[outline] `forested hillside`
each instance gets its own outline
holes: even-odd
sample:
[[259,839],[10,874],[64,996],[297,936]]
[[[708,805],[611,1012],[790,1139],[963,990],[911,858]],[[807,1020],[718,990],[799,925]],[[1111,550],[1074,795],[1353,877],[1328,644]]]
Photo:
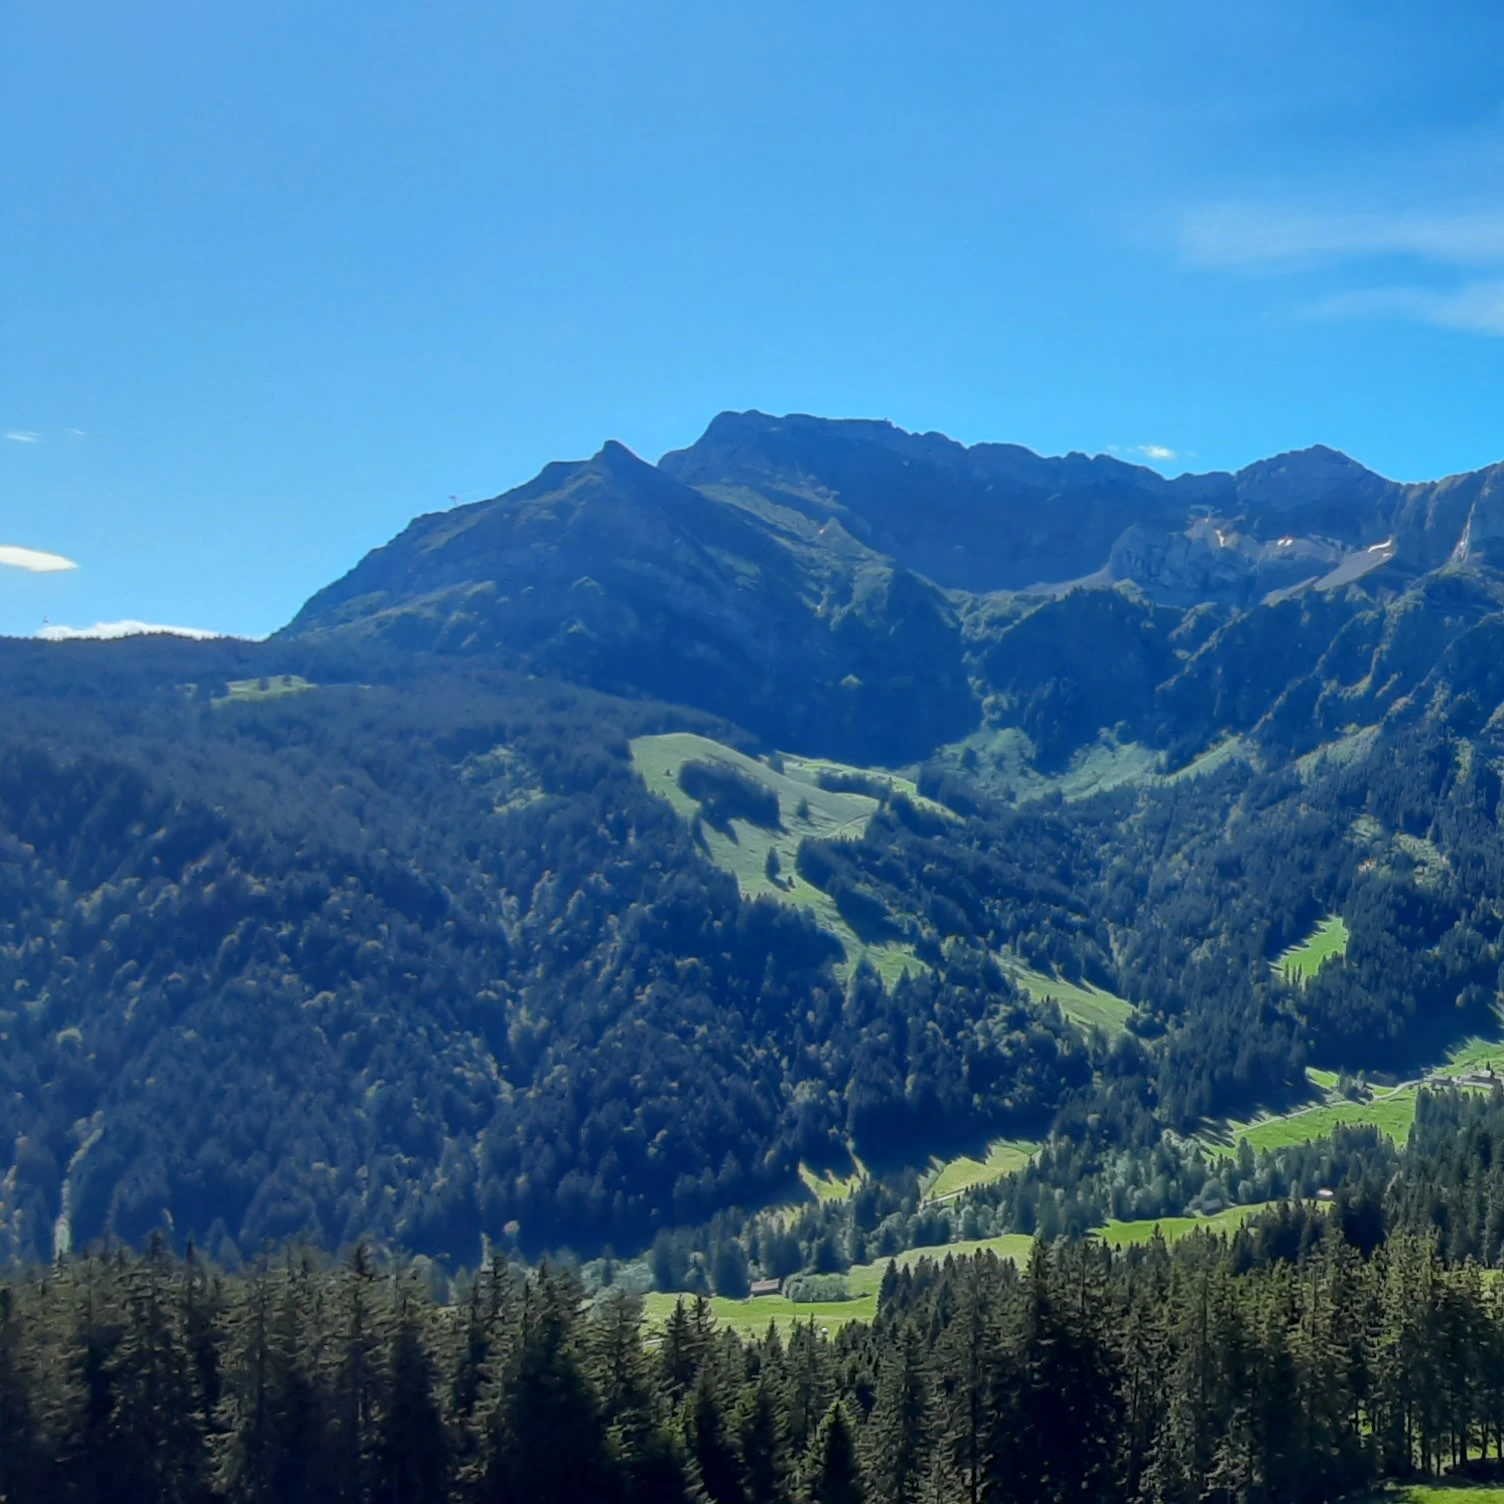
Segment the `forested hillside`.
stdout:
[[10,1253],[47,1256],[59,1218],[64,1240],[191,1233],[220,1253],[298,1234],[335,1247],[363,1235],[474,1261],[484,1234],[528,1247],[642,1245],[664,1221],[695,1222],[722,1205],[763,1201],[793,1184],[797,1160],[842,1154],[848,1138],[877,1154],[907,1121],[962,1132],[976,1120],[1042,1122],[1089,1074],[1084,1043],[1048,1012],[960,962],[897,990],[841,988],[832,969],[840,947],[805,918],[773,903],[741,904],[734,885],[696,850],[690,830],[630,772],[627,735],[663,725],[667,712],[562,690],[451,675],[399,690],[352,686],[221,702],[177,690],[143,705],[35,702],[10,720],[0,753],[0,970],[4,1135],[19,1145],[3,1198]]
[[[335,1249],[362,1238],[472,1266],[491,1248],[635,1256],[659,1246],[665,1285],[699,1280],[724,1248],[731,1280],[787,1274],[788,1246],[755,1232],[819,1177],[862,1193],[797,1235],[798,1258],[840,1268],[879,1235],[901,1247],[917,1228],[1079,1231],[1108,1215],[1161,1215],[1249,1200],[1290,1173],[1274,1165],[1229,1177],[1201,1152],[1214,1126],[1417,1075],[1468,1036],[1497,1037],[1504,908],[1499,838],[1504,634],[1490,475],[1398,487],[1325,450],[1173,483],[1120,464],[756,414],[718,421],[698,447],[651,467],[615,445],[492,501],[424,518],[324,592],[269,642],[0,643],[0,1250],[24,1260],[109,1238],[194,1240],[230,1268],[290,1236]],[[1018,1174],[945,1211],[920,1204],[918,1171],[1001,1136],[1035,1145]],[[1341,925],[1342,947],[1323,966],[1275,964],[1324,926]]]
[[[1463,741],[1437,717],[1333,764],[1260,772],[1238,761],[1205,776],[1078,800],[1006,805],[937,765],[919,783],[953,810],[887,790],[859,839],[801,841],[798,870],[865,937],[907,946],[905,974],[884,984],[798,905],[743,898],[688,824],[633,773],[628,739],[672,725],[737,734],[681,711],[439,666],[405,683],[236,691],[206,681],[117,698],[18,699],[0,749],[4,1134],[18,1146],[2,1197],[9,1251],[33,1257],[110,1232],[136,1242],[158,1228],[235,1261],[269,1239],[306,1235],[333,1248],[364,1235],[470,1263],[488,1239],[525,1248],[642,1248],[663,1229],[788,1196],[799,1163],[893,1166],[996,1132],[1040,1134],[1092,1118],[1097,1136],[1124,1143],[1305,1094],[1305,1065],[1394,1071],[1489,1021],[1499,964],[1497,781],[1485,741]],[[1011,980],[1014,961],[1040,973],[1103,983],[1134,1005],[1127,1036],[1093,1038]],[[1344,962],[1295,983],[1267,963],[1328,911],[1346,914],[1351,936]]]

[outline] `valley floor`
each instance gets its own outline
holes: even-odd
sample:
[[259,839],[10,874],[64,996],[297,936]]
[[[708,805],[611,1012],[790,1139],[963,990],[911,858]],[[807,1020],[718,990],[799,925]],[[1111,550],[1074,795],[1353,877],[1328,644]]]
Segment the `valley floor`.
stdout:
[[1431,1484],[1402,1486],[1380,1491],[1370,1496],[1370,1504],[1504,1504],[1504,1486],[1461,1483],[1436,1482]]
[[1414,1121],[1419,1090],[1427,1084],[1489,1088],[1495,1081],[1504,1086],[1504,1037],[1475,1036],[1454,1047],[1442,1062],[1396,1085],[1376,1087],[1367,1100],[1349,1100],[1338,1095],[1336,1074],[1313,1069],[1307,1072],[1313,1086],[1321,1091],[1322,1099],[1284,1114],[1272,1114],[1245,1121],[1228,1121],[1210,1126],[1201,1138],[1210,1153],[1231,1156],[1245,1139],[1255,1152],[1326,1138],[1340,1124],[1372,1124],[1398,1145],[1403,1145]]
[[[926,1259],[941,1262],[988,1252],[1020,1264],[1027,1260],[1035,1239],[1023,1234],[1007,1234],[997,1237],[910,1249],[891,1258],[853,1266],[845,1277],[850,1299],[836,1302],[794,1302],[781,1295],[753,1297],[739,1300],[716,1296],[709,1298],[716,1322],[744,1334],[761,1334],[773,1323],[785,1331],[793,1325],[811,1322],[829,1335],[852,1321],[870,1321],[876,1316],[878,1291],[890,1262],[903,1269]],[[1267,1208],[1269,1202],[1230,1208],[1211,1217],[1191,1216],[1133,1222],[1111,1221],[1096,1233],[1115,1249],[1150,1240],[1157,1228],[1169,1243],[1196,1231],[1231,1232]],[[648,1328],[660,1328],[680,1301],[694,1298],[674,1293],[652,1292],[643,1297]]]

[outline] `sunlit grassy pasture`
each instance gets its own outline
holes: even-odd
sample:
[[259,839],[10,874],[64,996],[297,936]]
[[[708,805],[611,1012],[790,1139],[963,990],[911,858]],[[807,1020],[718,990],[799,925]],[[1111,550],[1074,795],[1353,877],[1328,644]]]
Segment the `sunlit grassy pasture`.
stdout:
[[1378,1088],[1367,1101],[1347,1101],[1336,1096],[1337,1074],[1308,1068],[1307,1077],[1326,1092],[1326,1100],[1284,1114],[1267,1116],[1247,1122],[1230,1122],[1208,1130],[1202,1140],[1213,1154],[1234,1154],[1240,1141],[1247,1140],[1255,1152],[1309,1142],[1328,1136],[1340,1124],[1372,1124],[1398,1145],[1404,1145],[1414,1120],[1420,1086],[1428,1079],[1442,1086],[1448,1079],[1493,1069],[1504,1070],[1504,1037],[1475,1035],[1453,1047],[1441,1064],[1417,1072],[1417,1080],[1388,1089]]
[[1065,1017],[1086,1031],[1098,1027],[1110,1036],[1123,1032],[1133,1011],[1132,1005],[1119,996],[1087,984],[1079,985],[1037,971],[1012,958],[1003,958],[1003,969],[1017,985],[1038,1000],[1055,1002]]
[[1370,1496],[1369,1504],[1504,1504],[1504,1487],[1490,1485],[1436,1483],[1404,1486],[1383,1490]]
[[1151,1240],[1157,1228],[1167,1242],[1173,1242],[1194,1232],[1232,1233],[1238,1230],[1246,1221],[1268,1209],[1273,1203],[1266,1202],[1229,1207],[1211,1216],[1190,1216],[1168,1217],[1155,1220],[1112,1221],[1097,1230],[1097,1235],[1112,1246],[1119,1249]]
[[226,694],[215,699],[217,704],[242,703],[281,698],[310,691],[318,687],[300,675],[285,674],[262,679],[248,679],[227,681]]
[[[818,1328],[831,1334],[852,1320],[870,1321],[876,1314],[878,1292],[890,1260],[883,1259],[852,1267],[845,1279],[851,1298],[841,1302],[795,1303],[780,1295],[735,1300],[712,1296],[709,1302],[716,1322],[744,1334],[762,1334],[772,1322],[785,1331],[793,1324],[814,1321]],[[1138,1222],[1112,1222],[1097,1233],[1117,1248],[1151,1239],[1157,1226],[1168,1243],[1198,1231],[1231,1232],[1269,1205],[1230,1208],[1212,1217],[1178,1217]],[[996,1237],[907,1250],[891,1260],[901,1269],[928,1259],[942,1263],[947,1257],[961,1259],[987,1252],[1022,1265],[1029,1258],[1034,1239],[1022,1234],[1007,1234]],[[648,1329],[661,1328],[679,1300],[693,1298],[654,1291],[643,1298]]]
[[[639,737],[630,744],[634,765],[650,791],[665,798],[687,820],[697,819],[700,805],[679,786],[679,772],[687,761],[722,763],[769,788],[778,798],[781,828],[773,831],[736,818],[730,821],[730,834],[702,824],[700,828],[710,859],[734,876],[745,898],[764,896],[807,909],[819,924],[841,942],[849,965],[864,957],[890,986],[907,969],[916,973],[924,969],[910,947],[898,944],[867,945],[849,927],[829,896],[800,877],[796,869],[798,848],[802,839],[860,839],[879,806],[874,796],[820,788],[814,779],[823,770],[884,779],[906,792],[913,785],[896,775],[791,757],[784,760],[783,773],[758,759],[691,732]],[[777,855],[777,873],[771,876],[767,867],[770,847]]]
[[947,1199],[976,1186],[991,1183],[1023,1167],[1038,1147],[1034,1142],[999,1138],[990,1144],[982,1158],[962,1155],[945,1162],[932,1159],[930,1177],[924,1185],[925,1197],[934,1200]]
[[1348,946],[1349,932],[1345,922],[1339,915],[1321,920],[1309,937],[1299,945],[1290,947],[1272,963],[1275,969],[1289,981],[1303,981],[1314,975],[1327,960],[1344,955]]
[[818,1173],[807,1165],[800,1163],[799,1168],[800,1181],[817,1201],[843,1201],[849,1198],[861,1184],[864,1177],[858,1170],[844,1177],[838,1177],[829,1169]]

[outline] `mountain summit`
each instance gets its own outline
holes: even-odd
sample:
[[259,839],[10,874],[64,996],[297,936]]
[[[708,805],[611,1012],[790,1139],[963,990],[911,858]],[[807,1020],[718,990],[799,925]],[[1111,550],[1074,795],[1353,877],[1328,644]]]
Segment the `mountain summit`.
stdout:
[[[1196,732],[1248,730],[1272,710],[1294,667],[1313,673],[1333,634],[1352,617],[1384,611],[1433,571],[1462,572],[1455,588],[1471,601],[1492,603],[1491,561],[1504,542],[1504,510],[1494,469],[1419,486],[1390,481],[1323,445],[1276,456],[1237,471],[1173,477],[1105,456],[1042,457],[1014,444],[961,445],[939,434],[911,434],[886,422],[723,412],[695,444],[648,464],[613,442],[588,461],[550,464],[534,481],[493,499],[421,518],[308,603],[281,635],[283,641],[369,643],[486,660],[616,693],[679,702],[733,719],[773,745],[895,765],[964,739],[984,719],[1019,726],[1060,756],[1118,722],[1161,745],[1156,695],[1177,699],[1240,641],[1247,612],[1308,619],[1297,656],[1268,666],[1238,656],[1245,710]],[[1111,715],[1086,690],[1101,664],[1137,665],[1110,686]],[[1280,629],[1255,637],[1289,651]]]

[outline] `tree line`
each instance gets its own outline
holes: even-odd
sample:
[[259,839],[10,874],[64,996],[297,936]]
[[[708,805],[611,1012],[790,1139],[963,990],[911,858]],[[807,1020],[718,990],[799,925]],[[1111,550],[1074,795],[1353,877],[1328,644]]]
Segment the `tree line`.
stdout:
[[1231,1238],[1199,1235],[1170,1248],[1160,1238],[1117,1255],[1097,1241],[1036,1245],[1022,1268],[989,1255],[888,1267],[875,1320],[827,1335],[812,1321],[747,1339],[716,1325],[707,1300],[685,1300],[650,1331],[636,1295],[607,1287],[592,1300],[567,1268],[490,1265],[437,1301],[422,1265],[380,1267],[362,1247],[334,1266],[291,1250],[233,1278],[160,1246],[69,1261],[0,1282],[0,1499],[57,1502],[439,1504],[443,1501],[699,1501],[718,1504],[900,1504],[940,1498],[1010,1504],[1083,1499],[1161,1504],[1324,1504],[1387,1478],[1504,1466],[1504,1299],[1475,1262],[1449,1263],[1434,1237],[1396,1233],[1365,1257],[1319,1212],[1299,1203]]

